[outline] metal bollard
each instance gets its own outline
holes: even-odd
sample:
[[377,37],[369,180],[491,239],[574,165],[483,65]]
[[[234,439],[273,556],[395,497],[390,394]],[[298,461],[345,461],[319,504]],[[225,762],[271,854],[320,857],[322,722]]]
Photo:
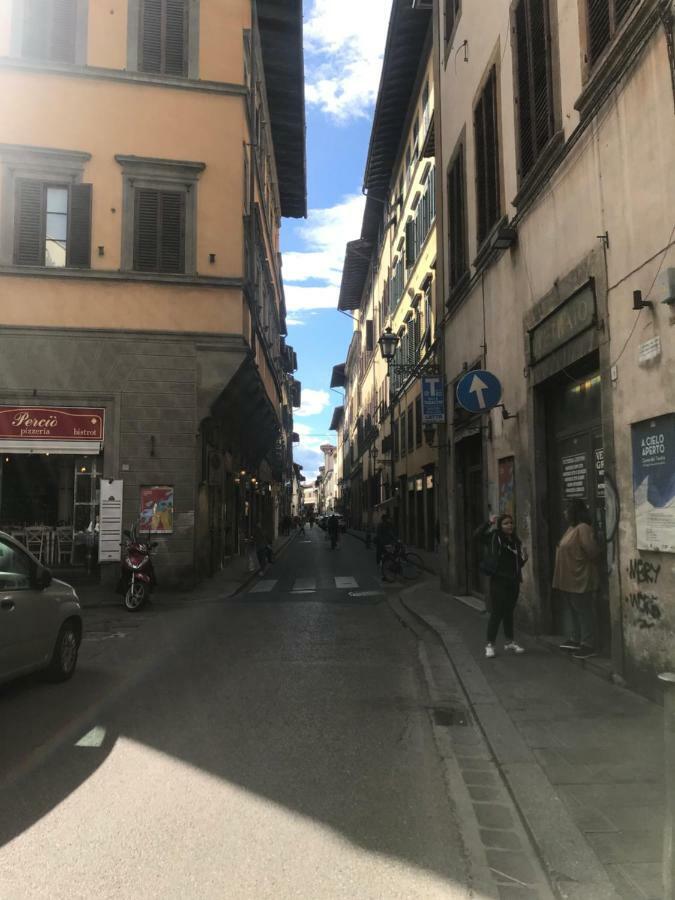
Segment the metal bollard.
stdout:
[[674,842],[675,820],[675,673],[667,672],[657,676],[663,685],[664,695],[664,749],[666,804],[664,830],[662,874],[663,878],[664,900],[675,900],[675,865]]

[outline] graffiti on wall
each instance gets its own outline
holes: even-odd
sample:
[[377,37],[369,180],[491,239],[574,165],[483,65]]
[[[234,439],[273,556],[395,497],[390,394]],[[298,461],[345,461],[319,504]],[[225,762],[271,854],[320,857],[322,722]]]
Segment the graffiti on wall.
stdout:
[[638,585],[638,590],[629,592],[625,598],[625,602],[635,613],[635,624],[642,630],[654,628],[662,618],[662,614],[659,596],[646,586],[657,585],[662,565],[649,562],[640,558],[634,558],[629,561],[628,572],[630,579]]

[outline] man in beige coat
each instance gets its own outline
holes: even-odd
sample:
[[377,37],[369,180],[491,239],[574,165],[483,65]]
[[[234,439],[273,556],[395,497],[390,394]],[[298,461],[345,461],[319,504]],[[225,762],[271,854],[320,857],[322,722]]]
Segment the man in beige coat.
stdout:
[[560,645],[562,649],[574,651],[575,658],[585,659],[596,655],[595,596],[599,582],[598,560],[601,552],[594,535],[587,506],[580,500],[573,500],[568,505],[566,512],[568,527],[560,541],[556,553],[553,587],[561,592],[569,607],[572,620],[573,632],[569,640]]

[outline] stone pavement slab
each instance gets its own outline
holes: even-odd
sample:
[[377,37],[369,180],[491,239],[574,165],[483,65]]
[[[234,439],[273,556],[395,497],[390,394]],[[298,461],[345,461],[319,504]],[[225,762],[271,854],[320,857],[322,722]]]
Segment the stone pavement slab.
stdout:
[[[662,711],[656,704],[593,674],[548,651],[532,640],[518,638],[528,652],[519,658],[501,653],[491,661],[484,658],[485,619],[440,590],[437,582],[429,581],[401,592],[402,603],[437,632],[443,642],[502,773],[562,897],[579,898],[623,897],[627,900],[661,897],[660,876],[664,806]],[[469,790],[485,791],[490,787],[475,782]],[[488,831],[496,826],[480,823]]]

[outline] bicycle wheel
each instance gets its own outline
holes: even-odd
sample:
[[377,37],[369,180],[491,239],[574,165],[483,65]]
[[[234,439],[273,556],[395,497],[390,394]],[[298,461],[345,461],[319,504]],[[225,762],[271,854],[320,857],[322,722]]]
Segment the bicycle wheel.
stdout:
[[391,557],[387,557],[382,562],[381,566],[383,579],[388,582],[395,582],[398,571],[398,563]]
[[401,574],[404,579],[409,580],[414,580],[420,577],[424,569],[422,557],[418,554],[413,552],[409,552],[404,555],[401,560]]

